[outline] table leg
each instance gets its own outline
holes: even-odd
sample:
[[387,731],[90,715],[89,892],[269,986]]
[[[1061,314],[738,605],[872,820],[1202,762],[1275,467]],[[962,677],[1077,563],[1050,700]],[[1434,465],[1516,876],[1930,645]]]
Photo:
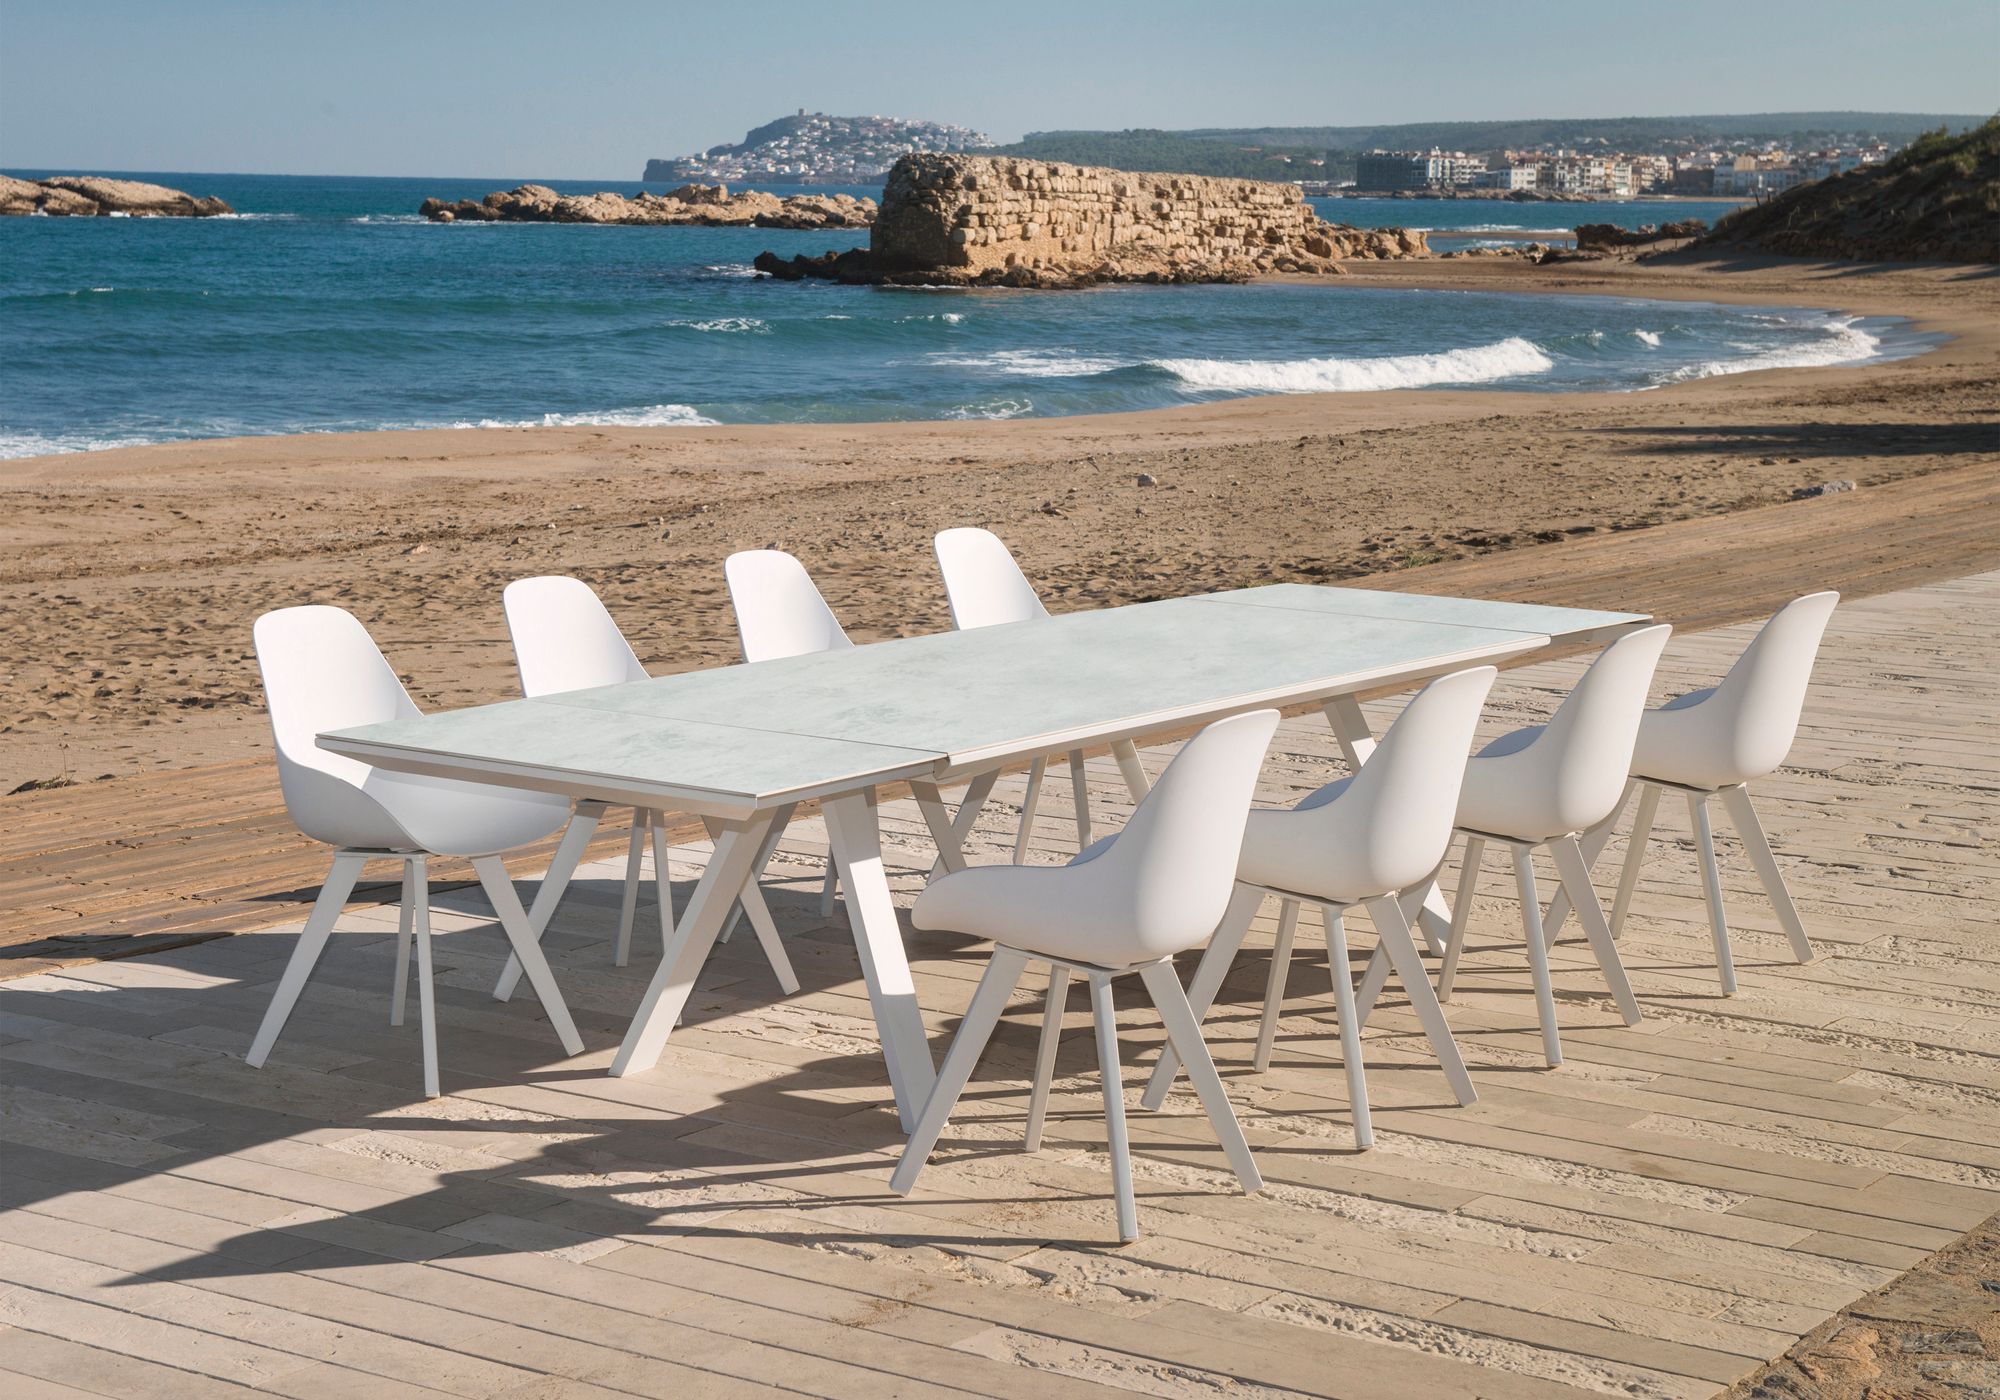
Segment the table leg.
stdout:
[[883,863],[875,795],[872,791],[825,800],[823,807],[840,876],[847,893],[850,926],[876,1019],[882,1047],[903,1130],[911,1132],[935,1082],[935,1069]]
[[1150,791],[1150,780],[1141,761],[1134,741],[1128,739],[1113,742],[1111,749],[1134,804],[1141,802]]
[[720,831],[711,857],[639,1006],[609,1072],[614,1076],[626,1076],[653,1068],[722,929],[723,922],[747,880],[753,877],[756,859],[775,813],[765,812]]
[[940,789],[934,783],[915,781],[910,784],[939,853],[931,874],[956,872],[967,867],[962,848],[998,778],[998,770],[975,775],[967,786],[954,813],[948,816]]
[[[606,810],[606,804],[593,801],[579,801],[550,866],[542,878],[526,917],[534,939],[539,942],[587,846]],[[524,971],[519,958],[510,950],[492,995],[503,1002],[511,999]]]
[[[1326,700],[1322,707],[1344,756],[1352,769],[1357,773],[1375,748],[1375,740],[1359,702],[1351,695],[1337,695]],[[1433,955],[1442,955],[1451,920],[1450,908],[1433,878],[1424,891],[1421,908],[1414,922],[1424,941],[1426,950]]]

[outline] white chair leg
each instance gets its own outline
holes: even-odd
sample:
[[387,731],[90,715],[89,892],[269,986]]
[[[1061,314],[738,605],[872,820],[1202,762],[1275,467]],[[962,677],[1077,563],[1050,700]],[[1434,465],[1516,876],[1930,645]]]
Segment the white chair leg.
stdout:
[[[579,801],[560,842],[552,862],[540,882],[527,916],[537,941],[543,936],[605,811],[604,803]],[[510,951],[493,993],[496,1000],[510,1000],[521,976],[520,964]]]
[[412,926],[415,893],[412,864],[406,860],[404,865],[395,969],[389,1023],[393,1027],[400,1027],[404,1021],[407,998],[408,974],[412,951]]
[[[1188,990],[1188,1000],[1198,1022],[1205,1016],[1241,945],[1265,893],[1255,886],[1237,885],[1223,917],[1202,958]],[[1179,1061],[1170,1042],[1164,1046],[1140,1101],[1149,1111],[1159,1111],[1178,1073]]]
[[1013,864],[1023,864],[1031,840],[1033,823],[1038,810],[1041,790],[1047,764],[1047,756],[1041,756],[1033,760],[1030,767],[1020,824],[1013,851]]
[[1200,1028],[1169,960],[1142,968],[1140,975],[1164,1022],[1168,1037],[1182,1060],[1226,1156],[1245,1193],[1256,1193],[1264,1183],[1201,1034]]
[[1531,857],[1531,847],[1517,844],[1511,848],[1518,896],[1546,1062],[1551,1068],[1562,1064],[1562,1058],[1549,970],[1546,943],[1541,925],[1539,901]]
[[1253,1061],[1253,1068],[1261,1072],[1268,1068],[1274,1045],[1275,1033],[1286,989],[1299,911],[1299,901],[1287,898],[1282,904],[1270,966],[1264,1005]]
[[1721,988],[1725,996],[1734,995],[1737,987],[1720,878],[1706,794],[1690,792],[1686,800],[1695,836],[1698,858]]
[[1085,760],[1083,750],[1072,750],[1068,756],[1070,770],[1075,819],[1079,851],[1088,846],[1092,839],[1092,832]]
[[418,973],[418,992],[422,1044],[424,1089],[427,1097],[435,1098],[441,1094],[438,1060],[432,948],[428,894],[427,864],[422,856],[410,861],[410,868],[420,891],[414,915],[414,939]]
[[1484,837],[1468,836],[1462,862],[1459,884],[1452,906],[1452,917],[1446,949],[1437,984],[1437,995],[1441,1002],[1450,1001],[1469,923],[1469,910],[1475,891],[1485,844]]
[[582,1053],[583,1044],[503,863],[498,856],[484,856],[471,862],[505,935],[567,1053],[574,1055]]
[[1607,985],[1627,1025],[1637,1025],[1641,1019],[1641,1013],[1590,878],[1585,855],[1576,837],[1562,837],[1551,843],[1551,851],[1564,886],[1569,892],[1580,923],[1606,979]]
[[1657,784],[1642,783],[1640,798],[1615,900],[1609,921],[1609,929],[1614,939],[1619,936],[1635,890],[1662,791]]
[[642,875],[641,865],[646,836],[650,829],[651,813],[643,809],[635,809],[629,837],[618,926],[614,946],[614,966],[623,967],[629,964],[632,932],[635,915],[638,890]]
[[245,1060],[252,1067],[262,1067],[321,955],[334,926],[365,865],[366,857],[353,852],[337,852],[303,931],[286,966]]
[[1027,954],[998,944],[979,983],[890,1182],[892,1190],[907,1196],[942,1132],[1008,1000],[1027,965]]
[[830,919],[834,911],[838,889],[838,874],[837,863],[830,853],[823,882],[819,906],[819,914],[822,919]]
[[1733,825],[1742,841],[1791,945],[1796,961],[1803,963],[1813,960],[1814,952],[1771,849],[1746,787],[1741,784],[1721,790],[1720,796]]
[[1415,1012],[1459,1105],[1468,1107],[1478,1097],[1414,941],[1412,930],[1397,898],[1385,896],[1365,902],[1379,935],[1381,948],[1403,984]]
[[1323,906],[1322,913],[1331,977],[1338,1015],[1343,1057],[1357,1149],[1372,1147],[1372,1127],[1360,1038],[1360,1024],[1355,1012],[1352,974],[1344,928],[1344,910],[1332,906]]
[[655,883],[662,952],[671,946],[675,929],[670,862],[665,820],[663,813],[653,812],[650,821]]
[[[1107,1144],[1111,1165],[1120,1242],[1128,1242],[1138,1238],[1133,1182],[1123,1101],[1122,1078],[1110,975],[1092,972],[1089,980],[1107,1132]],[[1168,973],[1178,993],[1178,980],[1168,967]]]
[[1071,969],[1061,965],[1052,965],[1042,1028],[1038,1045],[1035,1075],[1031,1092],[1023,1151],[1032,1153],[1039,1151],[1063,1022]]
[[[1639,780],[1629,778],[1617,805],[1606,819],[1597,826],[1581,834],[1580,845],[1587,870],[1593,870]],[[1571,911],[1571,901],[1567,886],[1559,889],[1552,900],[1545,921],[1545,934],[1552,947],[1559,940],[1559,935]]]

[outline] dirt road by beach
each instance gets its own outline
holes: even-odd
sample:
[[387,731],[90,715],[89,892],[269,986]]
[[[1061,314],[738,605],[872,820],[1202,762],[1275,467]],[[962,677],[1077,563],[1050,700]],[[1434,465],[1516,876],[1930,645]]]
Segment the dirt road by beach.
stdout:
[[1771,503],[1830,479],[1872,486],[2000,455],[2000,276],[1958,268],[1850,269],[1781,264],[1555,265],[1466,259],[1357,267],[1344,286],[1416,285],[1803,305],[1911,317],[1954,338],[1920,359],[1854,368],[1774,371],[1707,380],[1638,395],[1428,392],[1270,397],[1149,413],[1003,422],[698,428],[579,428],[319,435],[170,445],[0,464],[0,791],[66,774],[81,781],[250,755],[266,742],[248,630],[258,611],[298,601],[337,601],[369,624],[426,706],[504,698],[514,685],[498,597],[507,580],[541,572],[577,573],[599,589],[647,662],[660,672],[716,664],[736,654],[720,563],[731,550],[777,544],[803,557],[857,638],[879,638],[949,625],[927,542],[937,528],[985,524],[1008,538],[1057,611],[1285,578],[1328,581],[1403,565],[1421,590],[1425,563]]

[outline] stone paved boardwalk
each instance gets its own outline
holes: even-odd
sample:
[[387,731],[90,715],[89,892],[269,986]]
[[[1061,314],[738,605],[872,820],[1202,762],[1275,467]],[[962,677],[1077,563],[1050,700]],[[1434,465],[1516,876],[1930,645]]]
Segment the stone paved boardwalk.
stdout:
[[[1709,1396],[2000,1206],[2000,731],[2000,573],[1854,601],[1836,615],[1792,767],[1761,788],[1766,824],[1822,957],[1796,967],[1733,839],[1722,843],[1741,993],[1718,997],[1688,834],[1670,807],[1622,944],[1647,1019],[1625,1029],[1576,943],[1555,952],[1567,1064],[1542,1068],[1517,918],[1492,861],[1473,910],[1470,952],[1450,1011],[1482,1098],[1458,1110],[1401,1002],[1389,996],[1365,1035],[1378,1147],[1353,1152],[1320,944],[1305,932],[1270,1071],[1249,1071],[1273,906],[1210,1023],[1211,1039],[1269,1185],[1253,1199],[1236,1194],[1185,1084],[1165,1114],[1131,1114],[1143,1239],[1115,1246],[1086,1013],[1074,1002],[1044,1151],[1017,1150],[1040,999],[1024,988],[913,1199],[886,1191],[898,1137],[850,942],[816,915],[818,828],[799,823],[773,901],[806,990],[783,1001],[748,937],[721,950],[655,1073],[621,1081],[601,1076],[652,963],[610,967],[616,870],[590,866],[549,941],[590,1052],[563,1061],[531,1000],[490,1001],[501,941],[468,895],[441,895],[440,1018],[446,1098],[421,1098],[416,1026],[386,1026],[394,911],[357,909],[264,1072],[240,1059],[298,926],[0,983],[0,1386],[8,1395],[700,1396],[784,1389],[814,1395]],[[985,958],[961,939],[911,934],[919,994],[940,1053]],[[1298,718],[1280,730],[1264,798],[1279,802],[1339,771],[1325,724]],[[1489,729],[1547,713],[1582,667],[1569,658],[1504,673],[1488,712]],[[1676,638],[1662,667],[1662,690],[1707,683],[1750,635],[1737,626]],[[905,899],[930,859],[913,806],[894,803],[887,822]],[[975,858],[1004,859],[1021,780],[1004,781],[978,830]],[[1161,1034],[1134,999],[1124,1021],[1128,1085],[1135,1085]],[[1063,859],[1069,816],[1051,783],[1034,859]],[[1100,823],[1116,823],[1124,791],[1108,758],[1093,776]],[[682,846],[673,872],[684,899],[703,850]],[[1357,959],[1373,938],[1354,917]]]

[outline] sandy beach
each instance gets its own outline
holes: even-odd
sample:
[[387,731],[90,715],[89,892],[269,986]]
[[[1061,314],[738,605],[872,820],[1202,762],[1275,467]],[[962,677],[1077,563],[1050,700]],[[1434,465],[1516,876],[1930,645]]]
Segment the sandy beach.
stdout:
[[250,621],[267,607],[337,601],[367,622],[426,707],[506,698],[515,683],[498,599],[506,581],[533,573],[574,573],[594,584],[656,672],[719,664],[736,656],[720,562],[732,550],[774,545],[800,555],[856,638],[875,639],[949,625],[927,542],[941,527],[981,523],[1003,534],[1057,611],[1279,579],[1331,580],[1403,566],[1421,591],[1426,563],[1778,502],[1829,479],[1870,486],[2000,455],[2000,278],[1987,269],[1691,262],[1527,265],[1510,258],[1357,265],[1339,284],[1600,294],[1807,307],[1906,316],[1950,339],[1919,358],[1875,365],[1732,375],[1634,395],[1427,391],[1266,397],[1144,413],[1008,421],[699,428],[537,428],[241,438],[22,460],[0,465],[0,792],[65,775],[79,782],[252,755],[267,743],[250,642]]

